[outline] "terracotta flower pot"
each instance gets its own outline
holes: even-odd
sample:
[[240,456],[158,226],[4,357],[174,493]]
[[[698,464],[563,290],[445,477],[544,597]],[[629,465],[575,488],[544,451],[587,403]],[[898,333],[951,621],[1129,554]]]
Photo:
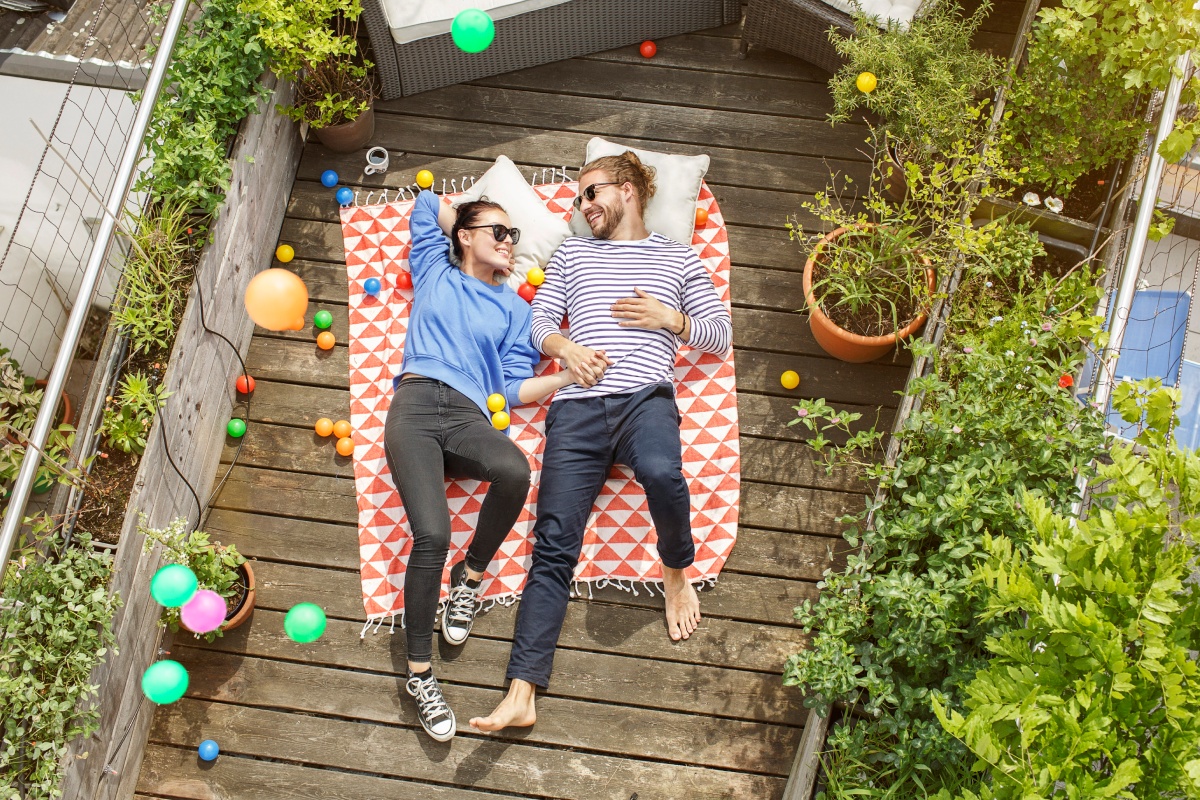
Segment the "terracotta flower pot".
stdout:
[[[249,562],[245,562],[237,567],[247,591],[238,604],[227,613],[225,620],[219,628],[223,633],[243,625],[249,618],[255,606],[256,598],[256,590],[255,577]],[[195,634],[180,618],[179,623],[180,628]]]
[[351,122],[320,128],[314,128],[315,134],[320,142],[331,151],[339,153],[351,153],[360,150],[373,139],[375,123],[373,105]]
[[[814,267],[821,248],[844,234],[849,229],[840,227],[826,235],[811,253],[804,268],[802,285],[809,313],[810,328],[818,344],[831,356],[852,363],[864,363],[877,359],[896,347],[898,343],[917,333],[927,321],[927,314],[922,314],[897,332],[878,336],[863,336],[844,330],[830,319],[817,304],[812,291]],[[936,290],[936,274],[926,257],[926,273],[930,295]]]

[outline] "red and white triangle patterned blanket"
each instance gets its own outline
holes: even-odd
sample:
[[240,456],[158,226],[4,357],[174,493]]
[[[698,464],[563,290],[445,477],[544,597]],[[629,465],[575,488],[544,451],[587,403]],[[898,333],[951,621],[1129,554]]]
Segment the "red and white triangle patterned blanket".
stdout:
[[[349,373],[363,601],[368,622],[402,614],[404,573],[412,543],[408,520],[388,470],[384,453],[384,431],[394,375],[399,371],[413,292],[397,287],[396,275],[408,269],[410,201],[343,208],[341,214],[349,287]],[[677,398],[682,417],[683,470],[690,487],[696,558],[688,573],[695,583],[714,581],[726,561],[736,538],[740,487],[738,418],[733,354],[719,357],[684,347],[676,366]],[[662,582],[655,535],[644,492],[627,468],[618,466],[606,484],[590,517],[576,581],[634,589],[634,584]],[[501,547],[485,579],[484,599],[507,603],[520,596],[529,568],[548,401],[511,409],[511,437],[531,461],[533,490],[515,527]],[[705,263],[727,308],[730,302],[728,237],[720,211],[709,188],[703,185],[697,204],[708,212],[707,225],[696,229],[692,244]],[[462,558],[474,529],[486,487],[473,480],[447,481],[447,494],[452,523],[451,565]],[[569,182],[534,186],[550,210],[569,219],[578,184]],[[373,276],[384,286],[377,296],[366,295],[362,285]],[[544,358],[535,371],[540,374],[553,367]]]

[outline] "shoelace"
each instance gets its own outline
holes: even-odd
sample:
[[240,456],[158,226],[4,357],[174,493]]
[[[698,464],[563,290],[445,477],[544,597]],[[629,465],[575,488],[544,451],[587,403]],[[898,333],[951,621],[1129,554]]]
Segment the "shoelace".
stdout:
[[424,679],[413,677],[408,680],[407,686],[410,694],[416,697],[420,713],[425,717],[432,720],[442,716],[448,716],[450,712],[448,705],[445,701],[436,680],[432,677]]
[[448,617],[451,621],[469,623],[473,618],[477,601],[477,591],[462,583],[451,588],[448,599],[449,605]]

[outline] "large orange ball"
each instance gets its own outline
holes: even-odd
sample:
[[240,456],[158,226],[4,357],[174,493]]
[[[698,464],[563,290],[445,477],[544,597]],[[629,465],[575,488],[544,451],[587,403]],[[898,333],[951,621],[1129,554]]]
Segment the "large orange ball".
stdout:
[[320,418],[315,425],[315,432],[322,437],[326,437],[333,433],[334,429],[334,422],[328,418]]
[[304,327],[304,320],[308,302],[308,293],[304,282],[293,272],[280,268],[270,268],[253,277],[246,288],[244,299],[246,310],[253,321],[258,325],[271,331],[300,330]]
[[335,436],[340,440],[350,437],[352,429],[350,423],[345,420],[340,420],[334,424],[332,430]]
[[334,334],[329,331],[322,331],[317,337],[316,341],[319,348],[323,350],[330,350],[335,346],[336,342]]
[[339,455],[346,456],[352,456],[354,449],[354,444],[351,438],[346,437],[339,439],[336,445],[336,449]]

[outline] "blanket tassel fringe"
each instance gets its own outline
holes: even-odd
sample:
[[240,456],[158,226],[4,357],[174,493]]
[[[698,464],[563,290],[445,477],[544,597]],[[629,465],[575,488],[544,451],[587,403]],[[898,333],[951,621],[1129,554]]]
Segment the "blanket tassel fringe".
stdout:
[[[388,203],[389,193],[394,193],[393,202],[414,200],[421,190],[415,182],[406,186],[389,189],[367,191],[364,198],[360,203],[360,195],[364,190],[355,190],[352,204],[356,207]],[[566,166],[554,168],[544,168],[540,170],[540,181],[538,171],[532,171],[530,178],[531,184],[540,185],[551,183],[568,183],[571,179]],[[476,176],[464,176],[460,179],[442,179],[441,194],[454,194],[465,190],[476,183]]]

